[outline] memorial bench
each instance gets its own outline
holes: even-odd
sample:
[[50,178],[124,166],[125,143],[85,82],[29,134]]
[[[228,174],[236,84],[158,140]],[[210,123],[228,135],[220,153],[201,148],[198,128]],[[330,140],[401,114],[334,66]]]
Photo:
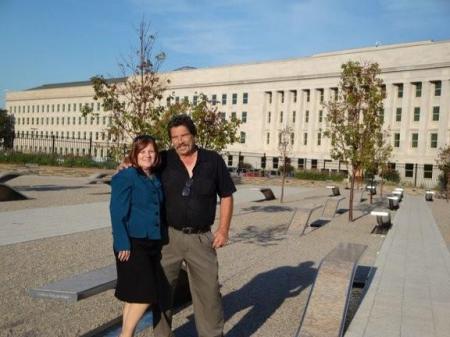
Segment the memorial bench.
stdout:
[[104,178],[109,174],[107,173],[95,173],[91,175],[87,178],[87,180],[86,184],[92,184],[103,183],[103,178]]
[[[28,289],[29,295],[34,298],[39,298],[59,300],[70,302],[76,302],[115,288],[117,278],[115,263],[107,266],[90,271],[74,275],[64,279],[58,280],[40,287]],[[189,285],[186,269],[183,263],[177,283],[174,295],[174,308],[180,308],[191,302],[190,296]],[[107,336],[119,336],[121,328],[121,317],[106,323],[93,331],[89,332],[86,336],[102,336],[107,332]],[[141,320],[140,326],[140,330],[147,328],[152,323],[152,316],[151,312],[147,312]]]
[[324,206],[319,205],[318,206],[297,208],[294,213],[291,219],[288,229],[288,234],[295,234],[304,235],[306,230],[308,226],[309,221],[312,215],[315,211],[320,209]]
[[433,201],[433,199],[435,192],[433,191],[427,190],[425,193],[425,200],[428,201]]
[[267,201],[276,199],[274,194],[271,188],[259,188],[260,192],[264,195],[264,200],[268,200]]
[[23,194],[12,187],[6,184],[0,184],[0,202],[5,201],[10,201],[25,200],[29,199],[28,197]]
[[341,243],[323,258],[319,266],[316,278],[313,284],[300,325],[295,337],[339,337],[343,335],[345,320],[358,261],[361,256],[367,247],[366,245],[355,244],[351,243]]
[[20,172],[3,172],[5,173],[0,173],[0,183],[4,183],[8,181],[16,178],[24,174]]
[[372,232],[374,232],[378,229],[384,230],[389,229],[392,225],[390,212],[386,211],[380,211],[375,210],[370,213],[370,215],[375,216],[377,221],[377,225]]
[[337,212],[340,202],[346,198],[344,197],[331,197],[329,198],[328,198],[324,206],[323,207],[322,212],[319,218],[310,223],[311,228],[312,227],[320,227],[331,221],[334,217]]
[[394,210],[399,208],[399,197],[394,195],[393,196],[389,196],[387,197],[388,201],[388,207],[390,210]]
[[399,202],[401,202],[403,198],[404,194],[404,189],[402,188],[396,188],[392,191],[393,192],[391,193],[399,198]]
[[339,196],[340,194],[339,186],[331,185],[325,187],[328,189],[331,189],[332,195],[333,196]]

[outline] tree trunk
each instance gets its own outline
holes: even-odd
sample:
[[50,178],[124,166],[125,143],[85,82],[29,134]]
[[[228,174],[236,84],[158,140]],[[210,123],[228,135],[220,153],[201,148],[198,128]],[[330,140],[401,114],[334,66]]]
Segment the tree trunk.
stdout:
[[380,185],[380,198],[383,198],[383,186],[384,180],[383,176],[381,176]]
[[280,203],[283,203],[284,195],[284,189],[285,181],[286,171],[285,156],[284,159],[283,168],[282,179],[281,190]]
[[352,170],[352,174],[350,188],[349,207],[349,221],[352,222],[353,222],[353,208],[354,192],[354,188],[356,175],[356,171],[354,170]]

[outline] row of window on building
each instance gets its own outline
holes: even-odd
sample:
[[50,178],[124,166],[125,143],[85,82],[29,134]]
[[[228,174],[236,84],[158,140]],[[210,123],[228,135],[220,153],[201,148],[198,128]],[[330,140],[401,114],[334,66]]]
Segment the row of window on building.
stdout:
[[104,158],[109,156],[109,149],[101,147],[99,148],[95,147],[91,149],[91,154],[88,148],[72,147],[55,147],[55,148],[48,146],[19,145],[16,145],[15,148],[16,151],[26,152],[45,153],[52,153],[54,150],[54,153],[64,155],[85,156],[90,155],[96,158]]
[[[432,107],[432,111],[431,118],[432,116],[432,121],[439,121],[440,117],[440,106],[434,106]],[[419,107],[414,107],[413,110],[413,121],[417,122],[421,120],[421,108]],[[395,111],[395,121],[398,122],[402,121],[402,111],[403,111],[401,107],[397,107]]]
[[50,104],[21,105],[9,106],[9,113],[47,113],[76,112],[82,112],[84,106],[91,111],[101,111],[101,104],[99,101],[97,104],[93,103],[72,103]]
[[[438,148],[438,133],[430,133],[430,142],[429,144],[430,148]],[[410,148],[417,148],[419,143],[419,133],[412,133],[411,137]],[[400,133],[394,133],[394,137],[393,144],[394,148],[400,148]],[[322,131],[318,131],[316,139],[316,145],[321,147],[322,143],[322,138],[323,134]],[[303,132],[303,145],[308,145],[308,132]],[[294,146],[295,140],[295,134],[291,132],[290,137],[290,144]],[[267,131],[266,136],[266,144],[269,145],[270,143],[271,133]],[[282,143],[282,135],[280,132],[278,135],[278,144]]]
[[[213,106],[219,103],[224,106],[228,104],[228,94],[222,94],[219,96],[216,94],[212,94],[210,98],[206,97]],[[189,96],[185,96],[181,99],[180,96],[169,96],[166,100],[166,104],[167,106],[171,104],[173,99],[176,104],[180,104],[183,100],[189,102]],[[238,93],[231,93],[231,104],[234,105],[238,104]],[[249,98],[248,93],[244,92],[242,95],[242,104],[248,104]],[[197,94],[192,97],[192,104],[197,106],[199,97]]]
[[[292,103],[297,103],[298,97],[298,90],[286,90],[290,95]],[[282,104],[286,102],[285,95],[286,97],[285,91],[275,91],[278,98],[278,101]],[[302,89],[301,91],[303,94],[306,102],[310,102],[311,98],[311,89]],[[324,92],[325,92],[323,88],[314,89],[318,94],[320,103],[324,102]],[[269,104],[271,104],[274,102],[273,97],[274,93],[271,91],[265,91],[265,95]],[[332,87],[330,89],[332,93],[330,97],[337,101],[338,95],[338,88]]]
[[17,125],[88,125],[88,120],[90,125],[111,125],[112,121],[112,116],[101,116],[103,117],[98,116],[84,117],[80,117],[71,116],[63,117],[65,116],[59,117],[60,116],[54,117],[16,117],[15,121]]
[[[440,106],[432,106],[432,112],[431,117],[432,121],[439,121],[440,117]],[[421,120],[421,107],[413,107],[413,121],[418,122]],[[402,114],[403,110],[401,107],[397,107],[395,111],[395,122],[402,122]],[[323,110],[318,110],[318,122],[321,123],[324,121],[324,115]],[[305,109],[304,120],[305,123],[309,123],[310,119],[310,111]],[[278,115],[278,122],[283,124],[285,116],[283,111],[280,111]],[[297,118],[297,114],[295,110],[291,114],[290,118],[291,118],[292,123],[296,123]],[[272,120],[272,112],[268,110],[267,115],[267,123],[270,124]],[[380,111],[380,115],[383,121],[384,119],[384,111]]]
[[[434,86],[433,90],[434,96],[441,96],[442,88],[442,81],[438,80],[434,80],[436,81],[430,81],[430,83]],[[411,85],[415,86],[414,87],[415,97],[422,97],[422,89],[423,87],[422,82],[418,81],[420,82],[411,82]],[[404,83],[394,83],[394,85],[397,89],[397,96],[398,98],[402,98],[404,94]]]
[[[111,141],[112,137],[110,133],[106,132],[68,131],[42,131],[32,130],[30,131],[19,131],[16,133],[16,137],[22,139],[49,139],[51,138],[73,140],[80,140]],[[124,141],[126,137],[122,136],[119,140]]]
[[[411,134],[410,148],[418,148],[419,140],[419,133],[415,132]],[[438,133],[430,133],[430,142],[429,144],[430,148],[437,148],[438,146]],[[394,133],[394,139],[393,144],[394,148],[399,148],[400,146],[400,133]]]
[[[8,111],[11,113],[47,113],[76,112],[81,112],[84,107],[89,108],[89,110],[98,112],[102,110],[101,103],[97,102],[96,104],[92,102],[93,103],[71,103],[49,104],[18,105],[10,106]],[[223,93],[219,99],[217,94],[212,94],[210,100],[211,104],[215,105],[219,102],[222,105],[227,105],[228,95]],[[167,98],[167,105],[171,104],[173,99],[177,104],[184,100],[189,101],[189,96],[184,96],[182,99],[178,96],[173,97],[171,96]],[[238,104],[238,94],[234,92],[231,96],[231,104],[234,105]],[[248,104],[249,98],[248,93],[242,93],[242,104]],[[193,105],[197,105],[199,96],[195,94],[192,98]]]
[[[318,113],[318,122],[321,123],[324,121],[324,115],[323,110],[319,110]],[[305,123],[309,123],[310,117],[310,111],[305,109],[305,113],[304,118]],[[279,123],[283,123],[285,118],[284,113],[283,111],[280,111],[278,117],[278,121]],[[290,118],[291,116],[292,123],[296,123],[297,118],[297,114],[295,110],[293,111],[292,112]],[[267,123],[270,124],[272,120],[272,112],[268,110],[267,117]]]
[[[317,133],[317,139],[316,137],[317,142],[317,146],[321,146],[322,144],[322,137],[323,133],[321,131]],[[289,145],[294,145],[295,141],[295,136],[294,132],[289,134],[289,139],[286,141],[291,144]],[[303,145],[308,145],[308,132],[304,132],[306,133],[303,133]],[[266,136],[266,144],[269,145],[271,141],[270,139],[271,137],[271,133],[267,131]],[[282,135],[280,132],[278,135],[278,144],[279,146],[282,142]]]
[[[325,90],[324,88],[318,88],[314,89],[288,90],[267,91],[265,93],[268,103],[271,104],[274,102],[273,97],[275,92],[278,98],[278,102],[285,103],[286,92],[290,94],[291,102],[296,103],[298,99],[298,91],[302,92],[305,101],[310,102],[311,98],[311,94],[312,90],[315,90],[319,98],[319,102],[323,103]],[[434,80],[429,82],[433,85],[433,92],[434,96],[441,96],[442,86],[442,81],[438,80]],[[414,87],[415,97],[422,97],[422,82],[410,82]],[[395,83],[393,84],[396,88],[398,98],[402,98],[404,93],[404,83]],[[337,100],[339,92],[337,87],[332,87],[328,89],[331,91],[330,99]],[[386,97],[386,85],[383,85],[381,89],[382,89],[383,97]]]

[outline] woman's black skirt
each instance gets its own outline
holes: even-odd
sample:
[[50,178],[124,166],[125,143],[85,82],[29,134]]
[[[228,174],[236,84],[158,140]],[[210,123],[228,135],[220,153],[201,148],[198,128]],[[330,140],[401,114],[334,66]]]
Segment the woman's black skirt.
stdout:
[[131,245],[130,258],[126,261],[120,262],[117,256],[118,252],[115,252],[117,272],[117,281],[115,295],[119,300],[130,303],[155,303],[157,300],[157,292],[158,282],[162,273],[160,264],[161,254],[161,242],[158,240],[151,240],[143,238],[130,238]]

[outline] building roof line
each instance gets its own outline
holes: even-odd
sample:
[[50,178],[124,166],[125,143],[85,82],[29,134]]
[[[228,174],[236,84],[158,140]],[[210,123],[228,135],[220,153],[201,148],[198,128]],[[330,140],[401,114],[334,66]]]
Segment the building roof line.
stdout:
[[[184,72],[200,70],[207,70],[245,66],[277,63],[316,58],[320,58],[341,55],[362,53],[404,48],[424,45],[448,43],[450,42],[450,40],[435,41],[431,40],[424,40],[413,42],[376,46],[348,49],[336,51],[320,53],[302,57],[295,57],[283,59],[261,61],[237,64],[223,65],[199,68],[189,67],[182,67],[172,71],[162,72],[160,73],[167,75],[174,72]],[[27,91],[50,89],[70,87],[85,86],[90,85],[92,81],[77,81],[73,82],[46,84],[28,89],[24,90]],[[115,83],[124,81],[125,77],[119,77],[117,78],[113,78],[107,79],[108,82]]]

